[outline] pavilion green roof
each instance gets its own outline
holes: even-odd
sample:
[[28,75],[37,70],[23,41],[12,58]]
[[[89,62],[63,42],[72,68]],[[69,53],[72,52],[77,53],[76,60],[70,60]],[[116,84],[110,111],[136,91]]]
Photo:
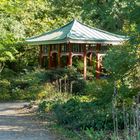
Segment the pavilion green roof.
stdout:
[[36,36],[26,39],[26,42],[29,44],[33,45],[50,44],[70,43],[88,43],[93,44],[97,43],[106,44],[110,44],[117,45],[121,44],[128,39],[126,36],[119,35],[102,30],[85,25],[80,22],[76,20],[74,20],[69,23],[55,30],[48,32],[45,33],[38,36]]

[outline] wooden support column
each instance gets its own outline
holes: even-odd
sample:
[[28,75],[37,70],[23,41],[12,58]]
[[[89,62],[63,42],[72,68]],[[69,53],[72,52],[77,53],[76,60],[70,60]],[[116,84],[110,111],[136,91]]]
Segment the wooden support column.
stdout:
[[58,67],[61,67],[61,44],[59,44],[58,47]]
[[66,66],[69,66],[69,56],[70,55],[66,56]]
[[91,67],[93,65],[92,58],[92,46],[90,44],[90,52],[89,61]]
[[42,45],[38,46],[40,47],[39,58],[39,64],[42,69],[43,66],[43,55],[42,57],[43,51],[43,46]]
[[86,45],[83,45],[83,50],[84,50],[83,54],[84,62],[84,80],[86,80],[87,68],[87,64],[86,51]]
[[101,44],[96,44],[96,79],[99,79],[100,77],[100,68],[99,55],[99,50],[101,46]]
[[69,65],[71,68],[72,64],[72,47],[70,43],[68,43],[69,53]]
[[49,49],[48,54],[49,59],[48,68],[50,69],[52,66],[52,45],[49,45]]

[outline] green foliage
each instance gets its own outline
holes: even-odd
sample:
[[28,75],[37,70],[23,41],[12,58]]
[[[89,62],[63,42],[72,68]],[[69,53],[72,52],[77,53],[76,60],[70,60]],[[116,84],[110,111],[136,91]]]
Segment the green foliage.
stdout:
[[17,51],[13,49],[15,48],[9,47],[5,48],[7,47],[2,47],[1,45],[0,50],[0,62],[5,62],[6,60],[10,60],[8,61],[12,60],[11,61],[15,59],[13,55],[12,54]]
[[13,78],[13,80],[16,76],[17,78],[17,73],[12,70],[8,68],[6,68],[2,71],[1,75],[1,79],[5,79],[9,80]]
[[60,79],[64,79],[66,77],[70,79],[71,80],[72,79],[73,80],[77,80],[80,76],[81,78],[81,75],[78,71],[77,73],[77,69],[73,67],[71,68],[61,68],[53,70],[47,71],[48,78],[52,80],[52,81],[55,80]]
[[73,68],[62,68],[53,70],[47,71],[46,76],[47,74],[47,78],[49,81],[53,81],[52,82],[59,79],[62,80],[63,83],[65,79],[68,81],[73,83],[72,86],[73,94],[82,94],[86,93],[84,92],[86,85],[85,79],[84,81],[82,78],[82,76],[80,72],[78,72],[76,68],[72,67]]
[[0,100],[9,100],[10,98],[10,92],[9,94],[10,85],[11,83],[7,80],[0,80]]
[[[45,84],[42,89],[37,95],[37,99],[41,101],[39,105],[39,110],[38,110],[40,114],[43,118],[46,118],[46,113],[50,112],[54,112],[57,120],[59,124],[69,129],[76,130],[80,130],[89,128],[93,128],[95,130],[112,130],[113,128],[112,104],[113,90],[113,85],[110,81],[104,80],[96,80],[98,81],[89,82],[88,81],[86,85],[85,96],[78,95],[76,98],[72,98],[71,95],[59,93],[55,90],[53,85],[51,84]],[[124,121],[122,107],[123,103],[125,103],[125,106],[130,107],[133,103],[132,98],[137,92],[132,91],[134,90],[129,90],[127,86],[123,85],[126,87],[119,86],[118,91],[119,95],[117,99],[117,112],[119,129],[123,129],[124,127]],[[132,116],[132,112],[128,110],[127,109],[127,114],[131,113],[130,114],[130,116]]]
[[59,123],[65,125],[65,127],[72,129],[84,129],[92,127],[95,129],[100,130],[106,127],[107,124],[108,129],[112,127],[111,124],[111,115],[108,111],[103,109],[104,108],[97,108],[97,107],[94,102],[82,102],[78,99],[70,99],[65,103],[56,105],[54,109],[54,111],[56,115],[57,119]]
[[[108,51],[106,57],[105,55],[104,64],[105,68],[109,71],[111,75],[114,80],[123,79],[127,76],[136,72],[133,71],[137,69],[136,68],[138,62],[137,51],[137,47],[129,45],[125,45],[123,46],[113,47]],[[116,60],[118,61],[115,61]]]
[[86,84],[85,80],[81,79],[79,79],[75,81],[73,85],[73,94],[78,95],[79,94],[80,95],[84,95],[85,93]]
[[43,83],[46,79],[45,75],[46,73],[45,71],[41,70],[31,71],[27,71],[18,75],[13,71],[9,69],[4,69],[4,72],[3,70],[2,75],[0,81],[1,84],[0,89],[0,100],[34,100],[37,98],[37,94],[43,89]]
[[86,129],[85,133],[86,135],[89,139],[90,140],[94,140],[92,139],[96,140],[100,140],[104,139],[105,140],[109,138],[103,131],[94,131],[91,127],[90,129]]
[[[112,107],[112,103],[109,105],[105,106],[97,105],[94,101],[86,102],[80,101],[80,99],[76,98],[71,98],[71,99],[64,103],[55,103],[55,104],[52,109],[54,110],[58,123],[66,128],[74,130],[81,130],[89,128],[91,128],[94,130],[113,130],[114,126],[113,121]],[[125,112],[123,111],[122,104],[121,106],[119,101],[116,107],[117,112],[117,118],[118,128],[119,130],[123,130],[125,126],[124,127],[125,123],[124,121],[125,117],[124,114],[127,114],[128,117],[126,118],[131,122],[133,122],[133,110],[131,110],[131,105],[128,106],[126,102],[125,108],[126,108]]]
[[120,1],[122,0],[115,1],[117,0],[105,1],[94,1],[87,0],[83,1],[73,1],[71,2],[67,0],[52,0],[50,3],[53,8],[52,11],[54,14],[54,18],[58,19],[58,18],[62,19],[61,23],[65,23],[64,19],[65,20],[69,20],[71,18],[76,18],[88,24],[88,25],[95,26],[100,28],[105,29],[109,31],[118,32],[122,30],[125,23],[127,20],[129,24],[134,14],[135,16],[135,21],[139,16],[139,14],[136,14],[138,9],[138,5],[137,4],[138,0],[129,0]]
[[[37,65],[38,49],[38,47],[31,49],[31,47],[24,45],[24,48],[18,45],[23,46],[20,42],[24,40],[24,39],[28,37],[36,34],[36,35],[45,31],[52,28],[52,25],[56,22],[50,18],[52,17],[48,17],[50,10],[48,3],[48,1],[40,0],[38,0],[34,2],[29,1],[25,1],[23,2],[18,0],[14,1],[10,0],[5,0],[0,3],[0,35],[1,33],[0,40],[0,67],[1,71],[3,70],[3,66],[5,62],[14,60],[15,62],[14,69],[12,66],[11,68],[17,71],[21,71],[23,69],[28,67],[29,66]],[[17,53],[16,49],[17,50],[19,51]],[[1,63],[2,61],[2,65],[1,67]]]
[[40,103],[38,107],[38,109],[39,113],[43,113],[47,111],[46,108],[47,110],[47,101],[44,101]]
[[[1,0],[0,3],[0,76],[0,100],[20,100],[18,99],[27,100],[40,100],[39,111],[40,113],[44,113],[54,111],[58,122],[68,128],[77,130],[82,129],[86,129],[86,135],[92,139],[105,139],[105,133],[102,131],[95,132],[95,130],[109,129],[113,129],[113,124],[111,104],[113,93],[114,81],[116,82],[117,94],[117,102],[116,106],[117,110],[119,129],[123,129],[123,116],[121,108],[123,102],[128,108],[133,103],[132,98],[139,92],[139,58],[140,60],[139,50],[140,38],[139,40],[140,26],[140,15],[139,8],[140,10],[139,0],[102,0],[94,1],[86,0],[82,1],[56,0],[38,0],[34,1],[8,0]],[[29,46],[21,43],[25,38],[42,33],[61,26],[72,20],[74,18],[78,19],[84,23],[106,30],[114,32],[124,33],[124,32],[130,36],[130,43],[123,46],[117,46],[109,50],[105,58],[104,65],[110,74],[110,79],[106,80],[95,81],[84,83],[86,82],[78,78],[82,77],[76,68],[68,69],[61,69],[52,71],[38,70],[33,71],[38,65],[38,56],[39,50],[38,46]],[[76,99],[69,94],[58,93],[55,89],[54,85],[45,82],[55,81],[60,78],[60,79],[67,78],[71,81],[73,80],[77,81],[73,86],[73,96],[77,95]],[[83,71],[83,63],[76,62],[74,66],[77,66],[79,71]],[[131,111],[130,112],[130,116],[132,116]],[[84,94],[85,96],[80,96]]]
[[94,98],[94,100],[96,103],[97,104],[103,106],[105,106],[111,103],[113,94],[113,85],[112,83],[107,81],[108,80],[98,80],[96,81],[88,82],[86,86],[86,92],[85,90],[86,95],[88,95],[92,98]]

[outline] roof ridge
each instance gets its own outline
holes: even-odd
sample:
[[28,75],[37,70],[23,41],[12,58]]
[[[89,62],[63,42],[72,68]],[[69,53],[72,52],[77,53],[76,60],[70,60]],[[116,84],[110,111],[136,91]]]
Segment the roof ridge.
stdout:
[[74,19],[71,21],[72,25],[69,31],[66,36],[66,38],[69,38],[69,33],[70,35],[72,28],[73,30],[74,23],[78,20]]

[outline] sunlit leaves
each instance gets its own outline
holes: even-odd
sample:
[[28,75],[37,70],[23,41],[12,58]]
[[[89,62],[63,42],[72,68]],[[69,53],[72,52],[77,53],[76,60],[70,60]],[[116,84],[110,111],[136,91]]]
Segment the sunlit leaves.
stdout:
[[127,80],[125,79],[132,81],[132,79],[137,73],[138,59],[137,51],[138,51],[136,46],[128,45],[122,45],[124,46],[120,46],[114,47],[108,51],[108,52],[104,60],[104,64],[105,68],[110,72],[111,79],[112,78],[115,80]]

